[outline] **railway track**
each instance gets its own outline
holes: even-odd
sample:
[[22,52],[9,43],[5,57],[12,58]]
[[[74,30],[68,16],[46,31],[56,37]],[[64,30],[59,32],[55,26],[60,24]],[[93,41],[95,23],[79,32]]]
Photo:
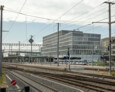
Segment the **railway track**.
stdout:
[[[75,87],[79,87],[84,88],[88,90],[92,90],[92,92],[94,91],[99,92],[110,92],[108,91],[113,92],[115,92],[115,82],[104,81],[94,80],[92,79],[79,76],[72,76],[68,75],[56,74],[40,73],[33,73],[39,76],[47,78],[53,80],[64,83],[71,85]],[[20,74],[22,73],[17,72]]]
[[[94,78],[106,79],[115,80],[115,77],[111,76],[103,75],[97,74],[83,73],[75,71],[67,71],[65,68],[64,70],[57,68],[49,68],[43,67],[33,66],[29,65],[29,67],[39,69],[48,70],[53,71],[62,72],[66,73],[70,75],[76,75],[83,76],[87,77],[85,76],[89,77]],[[19,68],[21,69],[20,67],[28,67],[28,65],[14,64],[13,63],[11,67],[10,65],[9,68],[16,68],[14,69]],[[8,68],[8,67],[4,67],[4,68]],[[23,70],[24,69],[22,69],[22,70]]]
[[[79,79],[76,79],[72,77],[68,77],[57,75],[53,75],[49,74],[51,75],[45,74],[38,74],[38,76],[40,76],[51,79],[66,83],[70,85],[70,84],[74,86],[77,86],[91,90],[101,92],[109,92],[107,91],[115,92],[115,87],[114,85],[113,87],[114,89],[110,88],[110,87],[109,83],[107,84],[108,83],[104,84],[106,83],[99,83],[95,82],[97,83],[93,82],[89,82],[90,80],[89,78],[89,81],[84,81],[81,77],[81,81],[80,79],[79,81],[80,77]],[[107,85],[108,85],[109,86],[108,88]]]
[[[12,72],[8,70],[6,70],[14,76],[26,83],[28,85],[36,90],[35,92],[37,91],[38,92],[58,92],[58,91],[54,89],[49,87],[49,86],[43,84],[37,81],[32,79],[32,78],[25,76],[23,74],[16,72]],[[36,86],[39,85],[39,87]],[[27,82],[27,80],[28,80],[28,81]],[[34,84],[34,85],[33,86],[33,84]]]
[[[82,88],[87,88],[85,89],[101,92],[110,92],[108,91],[113,92],[115,92],[115,77],[110,76],[102,75],[93,74],[83,73],[68,71],[57,70],[58,72],[60,72],[58,71],[63,72],[63,74],[59,73],[61,74],[57,73],[59,74],[47,73],[46,71],[46,73],[41,71],[40,73],[40,71],[26,70],[21,68],[21,69],[17,67],[18,68],[14,67],[10,67],[10,69],[16,69],[23,70],[23,71],[32,73],[37,75],[43,77],[57,81],[62,82],[67,84],[72,85],[77,87],[78,86]],[[37,67],[31,66],[37,69],[39,69],[39,67]],[[22,67],[28,67],[26,66],[22,65],[24,66]],[[49,69],[52,70],[53,72],[53,69]],[[43,67],[42,69],[44,69]],[[46,67],[45,69],[47,69]]]

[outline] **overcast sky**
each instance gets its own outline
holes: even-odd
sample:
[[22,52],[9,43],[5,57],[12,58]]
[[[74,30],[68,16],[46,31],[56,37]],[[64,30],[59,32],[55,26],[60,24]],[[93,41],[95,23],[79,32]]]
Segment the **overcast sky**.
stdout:
[[[4,5],[4,29],[10,31],[7,33],[3,32],[3,42],[16,42],[20,41],[23,42],[27,42],[31,34],[32,35],[33,35],[36,43],[42,43],[42,37],[49,34],[57,31],[56,24],[58,22],[60,22],[60,31],[61,29],[68,30],[78,29],[81,31],[89,33],[97,33],[102,35],[102,38],[107,37],[108,37],[108,25],[106,24],[95,24],[80,28],[79,27],[89,24],[93,23],[91,22],[99,21],[103,19],[108,17],[108,5],[102,3],[107,0],[0,0],[0,5]],[[115,36],[115,24],[113,24],[112,27],[112,36]],[[115,5],[112,5],[112,15],[115,15]],[[115,21],[115,17],[112,17],[112,21]],[[106,19],[102,21],[108,21],[108,19]],[[108,0],[111,1],[115,2],[115,0]],[[19,12],[23,14],[16,13]],[[26,16],[26,15],[30,15],[30,16]],[[33,17],[29,17],[31,16],[35,16]]]

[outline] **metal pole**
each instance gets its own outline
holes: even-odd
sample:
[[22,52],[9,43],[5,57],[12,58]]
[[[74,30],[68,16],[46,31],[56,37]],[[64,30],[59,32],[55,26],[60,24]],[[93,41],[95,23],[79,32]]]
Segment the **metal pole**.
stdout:
[[13,54],[12,51],[12,43],[11,46],[11,56]]
[[[31,64],[32,62],[32,42],[31,44]],[[31,37],[32,39],[32,36]]]
[[[106,1],[106,2],[103,3],[107,3],[109,6],[109,72],[111,75],[111,24],[115,22],[111,22],[111,4],[115,4],[115,3]],[[104,23],[108,23],[106,22],[101,22]],[[93,23],[94,23],[94,22],[93,21]]]
[[19,48],[18,59],[20,63],[20,40],[19,42]]
[[59,66],[59,23],[57,23],[57,31],[58,29],[57,36],[57,66]]
[[93,42],[92,54],[92,65],[93,67],[93,63],[94,53],[94,44]]
[[10,54],[10,43],[9,45],[9,56]]
[[2,58],[3,60],[2,55],[2,31],[3,31],[2,27],[3,19],[3,7],[5,6],[0,6],[1,14],[1,19],[0,32],[0,78],[2,75]]
[[107,3],[109,4],[109,72],[111,75],[111,3]]
[[20,40],[19,42],[19,57],[20,55]]
[[69,49],[68,47],[68,51],[69,63],[69,70],[71,70],[70,67],[70,54]]

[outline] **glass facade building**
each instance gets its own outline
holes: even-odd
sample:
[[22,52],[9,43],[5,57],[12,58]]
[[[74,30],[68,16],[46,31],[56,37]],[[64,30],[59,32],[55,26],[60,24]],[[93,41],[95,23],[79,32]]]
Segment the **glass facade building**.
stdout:
[[[70,57],[81,57],[81,60],[93,61],[91,60],[98,61],[100,59],[101,53],[101,47],[100,43],[101,39],[101,35],[99,34],[94,34],[84,33],[80,31],[63,30],[62,30],[60,31],[59,32],[59,57],[61,58],[68,55],[68,47],[69,49]],[[51,56],[55,58],[57,58],[57,32],[52,34],[51,34],[44,37],[43,38],[43,47],[41,48],[42,54],[42,55],[47,56]]]

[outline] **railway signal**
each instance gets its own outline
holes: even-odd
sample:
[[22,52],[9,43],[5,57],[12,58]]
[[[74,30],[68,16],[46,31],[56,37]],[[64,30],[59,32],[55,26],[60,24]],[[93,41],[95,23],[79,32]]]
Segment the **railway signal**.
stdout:
[[12,86],[15,86],[16,85],[16,81],[14,80],[11,81]]
[[31,38],[33,38],[32,34],[31,37],[29,40],[29,41],[31,45],[31,58],[30,62],[32,62],[32,43],[35,41]]

